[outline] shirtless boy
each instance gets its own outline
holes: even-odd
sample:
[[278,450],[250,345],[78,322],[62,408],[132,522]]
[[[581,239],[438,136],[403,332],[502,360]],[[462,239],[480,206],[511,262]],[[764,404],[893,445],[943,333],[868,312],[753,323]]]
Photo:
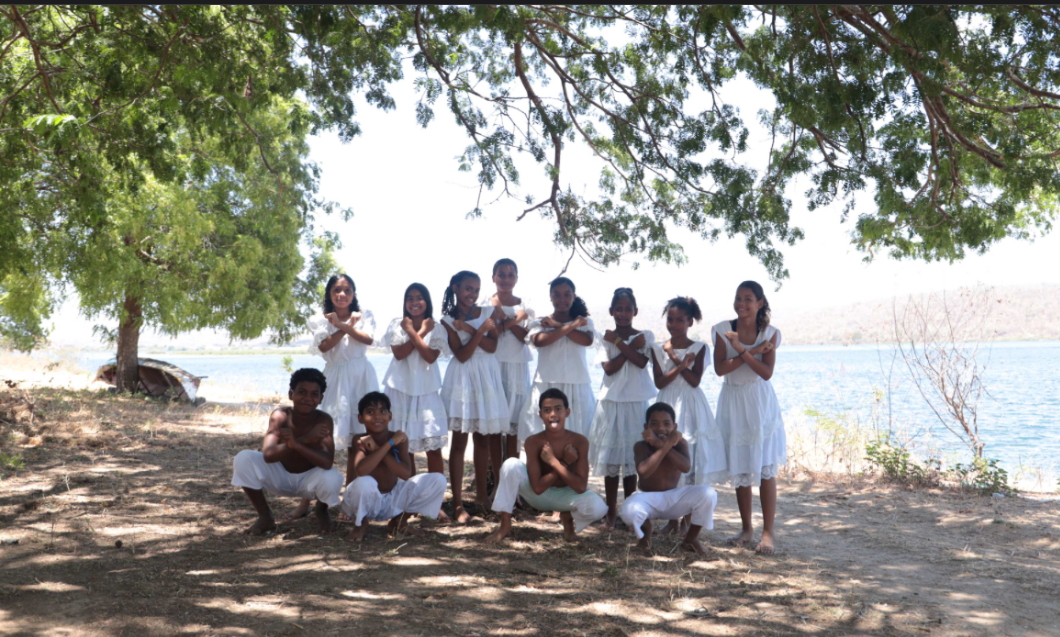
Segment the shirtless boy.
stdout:
[[570,413],[568,398],[560,389],[552,388],[542,393],[539,400],[539,414],[545,425],[545,430],[526,439],[524,445],[527,461],[523,462],[520,458],[509,458],[503,463],[492,507],[494,511],[501,513],[501,522],[497,530],[485,538],[488,543],[501,542],[512,531],[511,515],[517,495],[521,496],[526,503],[541,511],[559,511],[566,541],[573,542],[584,527],[606,516],[608,506],[599,495],[587,488],[589,470],[588,459],[589,441],[584,435],[565,430],[565,422]]
[[356,440],[350,450],[347,478],[351,480],[346,487],[341,509],[356,525],[347,538],[358,542],[363,540],[370,520],[389,520],[388,531],[420,533],[407,525],[408,514],[415,513],[432,518],[438,515],[446,489],[446,479],[442,473],[422,473],[414,476],[405,432],[391,432],[388,427],[392,418],[390,399],[382,392],[369,392],[358,403],[358,421],[365,426],[366,434]]
[[304,368],[293,373],[290,381],[289,396],[293,406],[279,407],[271,413],[262,451],[243,450],[234,459],[232,486],[242,487],[258,514],[258,520],[244,533],[258,535],[274,530],[276,525],[263,491],[278,495],[317,499],[314,511],[322,533],[331,531],[331,521],[327,508],[338,505],[343,479],[341,473],[333,467],[334,450],[332,417],[318,409],[326,387],[326,378],[318,369]]
[[691,465],[687,443],[677,429],[675,411],[667,403],[655,403],[647,409],[643,440],[633,445],[639,480],[639,491],[624,501],[621,510],[621,517],[640,539],[637,547],[650,552],[653,528],[652,519],[678,519],[690,514],[691,522],[683,542],[684,546],[705,556],[707,552],[697,538],[702,528],[713,529],[713,512],[717,502],[717,493],[707,485],[691,485],[678,488],[681,476],[690,471]]

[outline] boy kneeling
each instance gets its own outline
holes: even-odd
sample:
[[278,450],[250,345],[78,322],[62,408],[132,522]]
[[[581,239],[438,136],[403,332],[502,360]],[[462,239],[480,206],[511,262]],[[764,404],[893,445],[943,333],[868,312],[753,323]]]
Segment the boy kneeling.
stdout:
[[258,514],[258,520],[244,532],[257,536],[275,529],[276,525],[263,492],[317,500],[314,512],[319,522],[321,533],[332,530],[328,507],[338,505],[342,484],[342,475],[334,466],[333,418],[318,408],[326,388],[326,378],[318,369],[304,368],[292,373],[289,394],[293,406],[276,408],[270,415],[269,424],[261,451],[243,450],[234,459],[232,486],[243,488]]
[[677,488],[682,474],[688,473],[691,468],[687,443],[676,428],[674,408],[665,403],[655,403],[647,409],[643,440],[633,445],[639,480],[639,491],[623,502],[620,515],[640,540],[637,546],[647,551],[651,549],[652,519],[678,519],[690,514],[691,522],[683,544],[700,555],[706,555],[707,551],[697,539],[701,528],[713,529],[713,512],[717,502],[717,493],[707,485],[691,485]]
[[443,474],[435,473],[412,474],[412,465],[408,452],[408,441],[404,432],[391,432],[388,428],[392,417],[390,399],[382,392],[368,392],[358,403],[358,421],[365,426],[367,434],[356,440],[350,450],[351,454],[349,478],[356,476],[346,487],[341,509],[343,513],[354,521],[355,527],[348,537],[357,541],[362,541],[370,520],[391,520],[387,529],[420,533],[407,527],[407,514],[416,513],[433,519],[438,515],[446,489],[446,480]]
[[568,398],[560,389],[552,388],[542,393],[539,400],[539,414],[545,425],[545,431],[528,437],[525,442],[526,464],[518,458],[510,458],[503,463],[492,506],[493,510],[502,514],[499,528],[485,539],[488,543],[501,542],[511,532],[511,515],[517,496],[521,496],[528,505],[543,511],[558,511],[563,524],[565,540],[575,542],[577,532],[607,514],[607,505],[599,495],[587,489],[588,475],[588,440],[585,436],[565,430],[565,421],[570,413]]

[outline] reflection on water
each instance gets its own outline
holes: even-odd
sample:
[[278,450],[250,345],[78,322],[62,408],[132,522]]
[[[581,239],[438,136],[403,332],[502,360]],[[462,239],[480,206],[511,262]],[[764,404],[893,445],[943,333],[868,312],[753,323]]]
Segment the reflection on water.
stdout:
[[[1060,462],[1060,378],[1053,369],[1060,358],[1060,341],[997,343],[984,347],[980,358],[987,366],[983,381],[988,393],[981,398],[979,424],[989,456],[999,458],[1010,470],[1020,464],[1053,468]],[[778,349],[776,371],[772,381],[790,427],[800,421],[806,406],[825,412],[851,412],[863,422],[868,422],[876,390],[885,390],[892,357],[891,349],[871,346],[791,346]],[[163,359],[200,376],[208,376],[199,394],[209,399],[214,396],[253,393],[286,393],[289,374],[282,368],[283,355],[219,356],[159,356]],[[891,411],[894,425],[913,431],[931,428],[929,445],[946,453],[961,451],[928,408],[910,379],[901,358],[896,358],[891,373]],[[714,407],[722,381],[708,371],[703,380],[704,391]],[[91,353],[77,360],[82,369],[93,371],[110,357],[105,354]],[[391,357],[382,353],[368,355],[381,382]],[[324,367],[320,356],[294,355],[293,367]],[[599,386],[603,373],[599,365],[590,366],[595,386]],[[441,359],[443,374],[446,361]]]

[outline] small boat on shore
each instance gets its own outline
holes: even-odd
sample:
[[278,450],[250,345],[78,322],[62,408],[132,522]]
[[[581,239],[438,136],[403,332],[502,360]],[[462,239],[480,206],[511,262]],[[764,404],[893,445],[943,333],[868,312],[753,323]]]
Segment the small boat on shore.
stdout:
[[[197,376],[167,362],[146,358],[138,358],[139,390],[151,396],[168,396],[176,400],[183,400],[199,405],[203,399],[197,399],[197,391],[204,376]],[[116,360],[112,359],[98,368],[94,379],[115,385],[116,371]]]

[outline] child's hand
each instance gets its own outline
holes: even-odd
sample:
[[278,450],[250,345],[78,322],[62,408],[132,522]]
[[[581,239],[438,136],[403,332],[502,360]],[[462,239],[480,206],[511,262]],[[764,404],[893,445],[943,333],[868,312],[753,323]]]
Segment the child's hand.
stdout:
[[767,341],[749,351],[753,356],[765,354],[774,350],[775,348],[774,344],[770,341]]
[[482,324],[479,328],[479,331],[483,332],[487,332],[494,329],[496,325],[492,318],[487,318]]
[[379,447],[378,443],[370,436],[363,436],[360,440],[360,444],[365,453],[371,453],[376,451]]
[[350,317],[347,323],[350,327],[354,327],[361,318],[362,318],[363,314],[362,312],[353,312]]
[[460,319],[455,319],[452,324],[454,328],[458,331],[463,331],[467,332],[474,333],[474,330],[464,321]]
[[547,316],[541,319],[541,326],[550,329],[556,329],[562,326],[561,324],[550,316]]
[[400,326],[407,334],[411,335],[415,332],[414,327],[413,320],[409,317],[405,316],[400,322]]
[[335,312],[325,314],[325,318],[332,326],[337,327],[341,326],[341,321],[339,321]]
[[677,446],[683,438],[683,437],[680,431],[676,429],[674,429],[667,438],[666,443],[670,448]]
[[403,442],[408,441],[407,435],[401,431],[392,433],[391,440],[395,446],[399,445]]
[[573,444],[567,444],[563,451],[563,459],[564,464],[569,465],[576,463],[579,458],[579,455],[577,450]]
[[588,325],[588,321],[587,317],[581,316],[574,321],[574,325],[575,329],[582,328],[580,327],[585,327]]
[[308,443],[316,443],[328,436],[330,433],[331,429],[327,424],[321,423],[314,426],[305,440]]
[[291,443],[294,439],[294,432],[292,428],[286,427],[281,427],[278,432],[279,437],[281,442],[287,444]]
[[642,432],[642,437],[644,441],[652,447],[658,447],[659,441],[651,429],[645,428]]
[[495,323],[502,324],[504,323],[506,317],[504,311],[499,305],[494,307],[491,316]]
[[630,347],[635,350],[639,350],[645,347],[646,342],[646,338],[643,334],[639,334],[630,342]]
[[526,311],[520,309],[516,314],[514,318],[516,323],[520,323],[530,318]]
[[551,464],[555,459],[555,455],[553,450],[550,444],[547,441],[541,448],[540,456],[541,460],[547,464]]
[[617,344],[619,339],[617,333],[612,330],[606,330],[603,336],[603,341],[610,343]]
[[672,341],[667,341],[663,346],[664,354],[665,352],[675,366],[680,364],[680,361],[677,357],[675,353],[673,348]]
[[732,346],[738,353],[742,353],[745,349],[740,342],[738,333],[733,331],[729,331],[724,334],[725,338],[727,338]]
[[420,336],[424,338],[429,334],[435,329],[435,321],[431,318],[427,318],[422,324],[419,333]]
[[693,365],[695,361],[696,357],[696,353],[688,352],[685,356],[681,361],[679,366],[683,369],[687,369]]

